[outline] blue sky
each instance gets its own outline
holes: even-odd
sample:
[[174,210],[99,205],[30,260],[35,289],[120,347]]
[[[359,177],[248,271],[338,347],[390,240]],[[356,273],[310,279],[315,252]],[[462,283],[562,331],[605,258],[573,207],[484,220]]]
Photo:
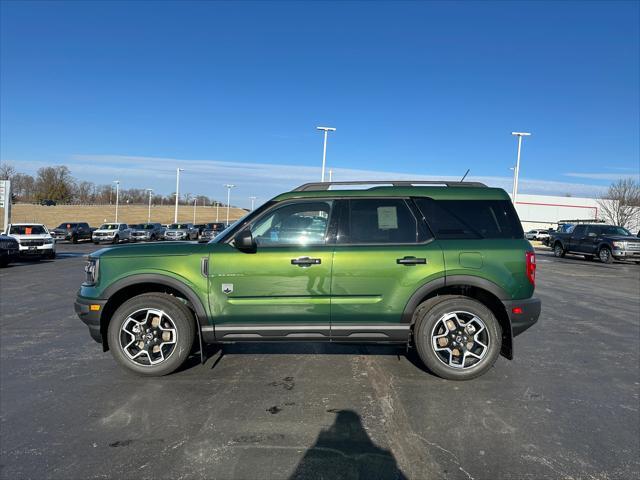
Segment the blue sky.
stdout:
[[334,179],[460,176],[471,167],[471,177],[508,188],[517,145],[510,131],[531,131],[533,136],[525,140],[520,178],[523,193],[594,195],[618,176],[638,176],[640,152],[639,2],[630,2],[287,2],[30,2],[0,2],[0,159],[32,173],[41,165],[68,164],[76,177],[105,184],[118,177],[124,187],[151,187],[166,194],[174,190],[175,166],[185,167],[181,191],[224,197],[223,183],[236,183],[236,203],[246,205],[250,194],[262,200],[299,183],[319,179],[323,139],[316,125],[331,125],[338,129],[329,139],[328,164],[335,169]]

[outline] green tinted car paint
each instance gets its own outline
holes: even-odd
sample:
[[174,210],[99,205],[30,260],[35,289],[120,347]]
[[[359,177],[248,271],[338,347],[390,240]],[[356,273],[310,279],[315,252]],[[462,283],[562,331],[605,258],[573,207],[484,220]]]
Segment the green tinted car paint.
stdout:
[[[468,186],[400,186],[345,190],[316,189],[283,193],[239,221],[208,244],[181,242],[121,246],[99,250],[89,256],[98,272],[80,287],[75,310],[90,329],[92,336],[106,346],[106,331],[115,309],[130,297],[151,291],[166,292],[192,308],[202,342],[281,340],[395,342],[408,343],[412,338],[416,308],[430,297],[447,294],[467,295],[490,307],[502,326],[503,353],[510,357],[512,334],[519,333],[538,320],[540,302],[532,298],[534,287],[525,254],[534,250],[524,237],[509,197],[502,189]],[[487,228],[476,218],[465,218],[467,206],[494,205],[477,211],[487,215]],[[254,248],[237,248],[237,236],[251,230]],[[89,305],[99,305],[100,311],[92,311]]]

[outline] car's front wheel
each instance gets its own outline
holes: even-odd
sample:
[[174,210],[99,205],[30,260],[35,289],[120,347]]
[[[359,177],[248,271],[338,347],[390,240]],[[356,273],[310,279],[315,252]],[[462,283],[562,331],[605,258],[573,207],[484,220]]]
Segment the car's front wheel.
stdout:
[[159,293],[145,293],[129,299],[118,308],[111,319],[108,329],[108,340],[113,356],[120,365],[141,375],[152,376],[162,376],[173,372],[182,365],[190,353],[195,334],[195,321],[188,307],[171,295]]
[[414,332],[414,340],[419,356],[430,371],[443,378],[454,380],[467,380],[480,376],[493,366],[501,350],[502,334],[500,325],[493,313],[485,305],[471,298],[461,296],[445,295],[429,301],[418,312]]
[[613,262],[613,256],[610,249],[607,247],[602,247],[599,252],[598,255],[600,260],[604,263],[609,264]]
[[554,256],[558,258],[560,258],[564,257],[566,252],[560,243],[556,243],[554,246]]

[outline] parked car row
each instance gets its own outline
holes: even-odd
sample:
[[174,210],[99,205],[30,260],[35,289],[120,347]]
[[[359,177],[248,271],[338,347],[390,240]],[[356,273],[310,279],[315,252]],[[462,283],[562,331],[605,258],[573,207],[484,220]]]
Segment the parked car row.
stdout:
[[213,238],[225,228],[225,224],[221,223],[208,223],[202,224],[182,223],[176,223],[167,225],[163,225],[159,223],[146,223],[129,225],[125,223],[105,223],[93,232],[92,236],[92,240],[95,244],[104,243],[113,243],[163,240],[190,241],[196,240],[201,241],[208,241]]

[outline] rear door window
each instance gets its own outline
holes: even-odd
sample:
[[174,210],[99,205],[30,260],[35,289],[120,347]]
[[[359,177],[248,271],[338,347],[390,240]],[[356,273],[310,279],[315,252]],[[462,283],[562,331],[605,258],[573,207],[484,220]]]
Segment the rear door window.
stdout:
[[425,228],[421,226],[405,199],[398,198],[386,199],[372,199],[365,199],[349,200],[346,205],[346,221],[343,221],[340,236],[338,243],[345,244],[407,244],[425,241],[428,236]]
[[523,238],[523,232],[520,222],[511,202],[507,200],[436,200],[429,198],[422,197],[414,199],[436,238],[441,239],[496,239],[500,238],[509,239]]

